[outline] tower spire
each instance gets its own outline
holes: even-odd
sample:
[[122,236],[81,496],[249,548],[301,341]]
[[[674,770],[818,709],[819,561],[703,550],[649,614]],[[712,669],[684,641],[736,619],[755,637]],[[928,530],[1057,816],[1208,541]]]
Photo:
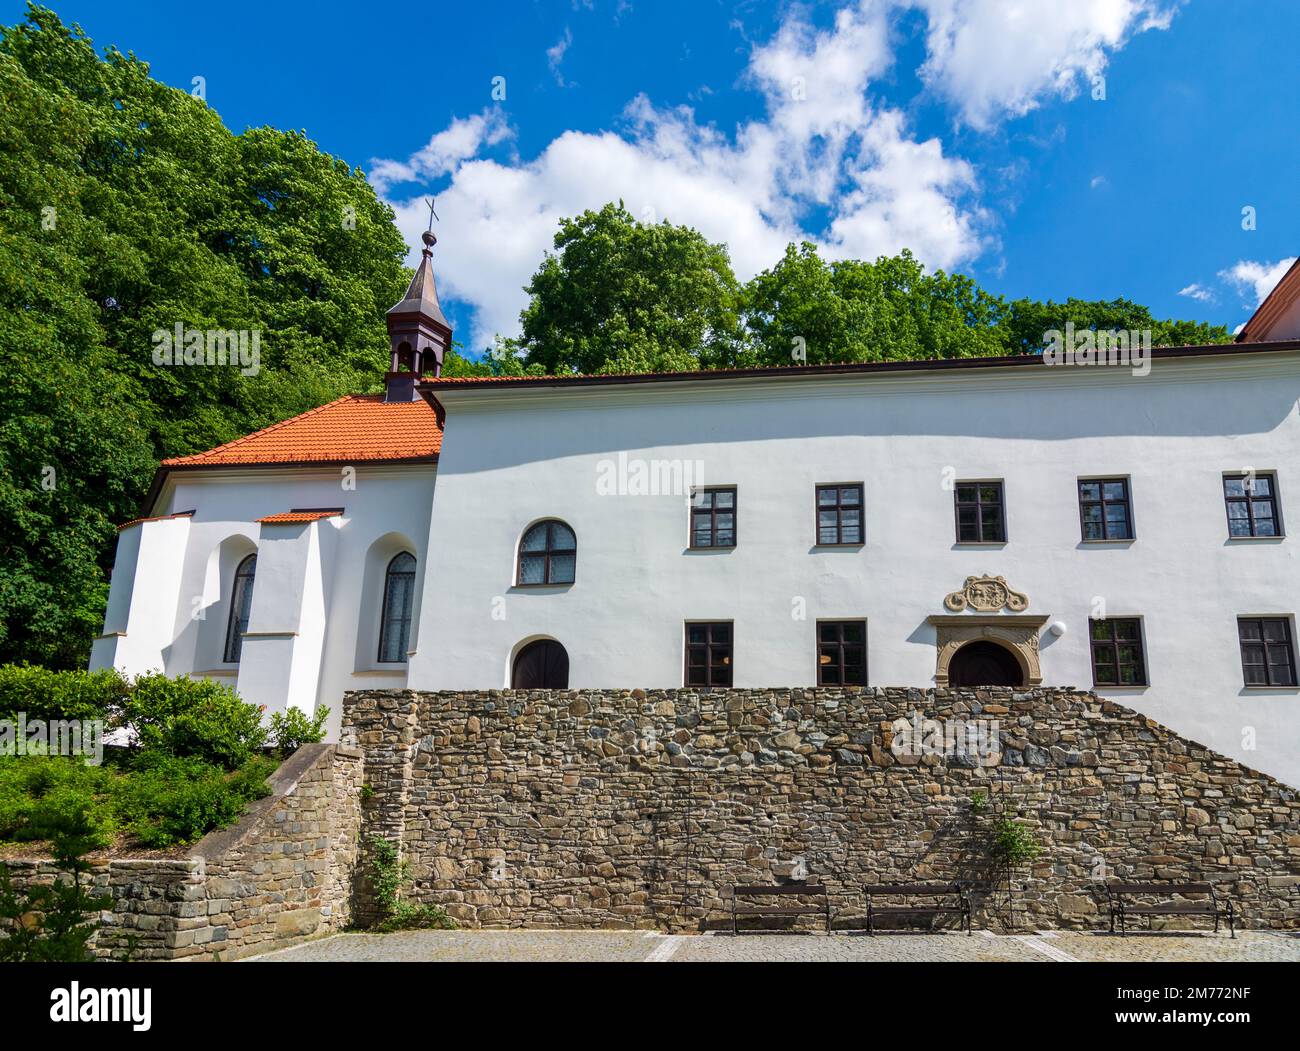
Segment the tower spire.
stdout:
[[427,367],[435,377],[440,374],[445,355],[451,344],[452,330],[439,304],[432,262],[432,248],[438,241],[431,228],[436,213],[431,199],[428,203],[430,213],[429,226],[422,235],[423,245],[422,256],[404,297],[387,311],[386,320],[390,341],[390,367],[386,377],[385,401],[414,401],[418,396],[415,387]]

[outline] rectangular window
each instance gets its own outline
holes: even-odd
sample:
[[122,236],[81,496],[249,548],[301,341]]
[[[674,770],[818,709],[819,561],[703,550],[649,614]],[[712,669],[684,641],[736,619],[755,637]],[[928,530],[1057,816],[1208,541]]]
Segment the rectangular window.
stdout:
[[863,488],[861,484],[846,485],[816,485],[817,545],[825,546],[846,545],[859,545],[863,543]]
[[696,490],[693,495],[691,511],[691,530],[690,547],[695,548],[734,547],[736,543],[736,507],[737,493],[734,487],[708,488]]
[[847,621],[820,621],[817,625],[818,639],[817,656],[818,662],[817,683],[822,686],[843,685],[866,686],[866,622],[862,620]]
[[1246,686],[1297,686],[1290,619],[1286,617],[1251,617],[1238,619],[1240,648],[1244,680]]
[[1083,541],[1130,540],[1134,538],[1128,482],[1125,478],[1112,479],[1085,479],[1078,482],[1079,501]]
[[731,622],[687,622],[686,627],[686,652],[685,685],[699,687],[730,687],[732,683],[733,626]]
[[1005,543],[1006,533],[1002,480],[981,482],[957,482],[955,486],[955,500],[958,543]]
[[1276,477],[1272,472],[1223,476],[1223,484],[1230,537],[1278,537],[1283,535],[1277,497]]
[[1095,686],[1148,686],[1144,657],[1141,624],[1139,618],[1113,618],[1090,621],[1090,637]]

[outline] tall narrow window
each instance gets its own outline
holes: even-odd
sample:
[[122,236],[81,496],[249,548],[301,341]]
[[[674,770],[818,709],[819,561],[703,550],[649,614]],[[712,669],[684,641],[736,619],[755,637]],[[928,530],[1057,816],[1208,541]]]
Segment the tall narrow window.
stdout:
[[1130,503],[1128,480],[1121,479],[1092,479],[1080,480],[1078,484],[1082,537],[1084,541],[1132,540],[1134,536]]
[[1275,537],[1283,535],[1277,499],[1276,476],[1271,473],[1257,473],[1252,475],[1232,475],[1223,477],[1223,484],[1230,537]]
[[1095,686],[1148,686],[1143,650],[1141,624],[1139,618],[1112,618],[1090,621],[1090,639]]
[[866,622],[861,620],[839,622],[823,621],[818,623],[818,685],[866,685]]
[[693,495],[691,511],[691,530],[690,547],[695,548],[727,548],[736,546],[736,507],[737,493],[734,487],[698,489]]
[[1295,686],[1297,682],[1290,621],[1288,617],[1253,617],[1238,619],[1241,656],[1245,686]]
[[685,684],[689,686],[706,687],[730,687],[732,683],[733,661],[733,631],[731,622],[687,623],[686,628],[686,655]]
[[526,531],[520,544],[518,563],[517,582],[518,586],[561,585],[574,583],[576,567],[576,538],[572,529],[558,519],[536,523]]
[[954,488],[958,543],[1002,543],[1006,541],[1006,533],[1003,485],[1001,481],[957,482]]
[[863,487],[859,484],[849,485],[820,485],[816,487],[817,536],[816,543],[820,546],[859,545],[863,542],[862,516],[863,510]]
[[408,653],[415,581],[416,560],[410,553],[402,552],[391,559],[386,572],[382,611],[378,660],[387,663],[406,662]]
[[250,555],[241,561],[236,571],[232,588],[230,613],[224,651],[224,661],[228,663],[238,663],[241,656],[243,635],[248,627],[256,565],[256,555]]

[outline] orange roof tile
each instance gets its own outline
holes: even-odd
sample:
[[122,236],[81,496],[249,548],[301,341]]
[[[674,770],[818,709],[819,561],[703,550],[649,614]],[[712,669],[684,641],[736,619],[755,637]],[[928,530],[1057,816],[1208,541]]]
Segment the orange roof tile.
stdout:
[[274,514],[256,519],[257,523],[270,524],[292,524],[312,522],[325,518],[339,516],[343,512],[336,510],[323,510],[321,511],[293,511]]
[[435,460],[440,450],[442,433],[434,409],[423,399],[411,402],[385,402],[380,395],[350,395],[204,452],[162,460],[162,467],[232,466],[266,464],[341,463]]

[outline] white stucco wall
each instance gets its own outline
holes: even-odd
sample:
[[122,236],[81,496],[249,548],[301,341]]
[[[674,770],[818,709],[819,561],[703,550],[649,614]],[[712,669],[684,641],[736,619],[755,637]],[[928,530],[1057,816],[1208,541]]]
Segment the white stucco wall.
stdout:
[[[392,555],[407,549],[417,558],[417,574],[424,574],[435,468],[426,464],[401,467],[357,467],[354,488],[345,488],[341,469],[265,468],[174,473],[159,497],[155,515],[193,509],[193,517],[133,525],[121,533],[103,639],[96,642],[90,667],[115,666],[130,674],[157,669],[216,678],[239,688],[242,695],[275,711],[293,703],[307,710],[322,702],[331,708],[331,733],[336,736],[344,690],[406,685],[407,665],[379,664],[377,654],[383,571]],[[222,659],[234,570],[244,555],[259,553],[249,631],[271,633],[247,638],[242,665],[227,665]],[[307,526],[260,526],[256,519],[298,507],[344,507],[344,515]],[[421,588],[412,611],[418,627]]]
[[[1189,736],[1297,785],[1300,781],[1300,690],[1243,688],[1236,624],[1238,614],[1293,614],[1300,599],[1296,540],[1228,540],[1221,477],[1246,467],[1277,472],[1283,516],[1300,526],[1300,357],[1292,355],[1157,361],[1145,379],[1118,369],[1069,367],[560,389],[438,391],[448,414],[424,576],[424,608],[409,684],[420,689],[506,686],[511,656],[522,639],[550,635],[569,651],[571,687],[672,687],[682,683],[684,621],[734,620],[736,686],[814,684],[816,620],[866,617],[871,685],[928,685],[935,674],[935,630],[925,621],[969,575],[995,574],[1030,596],[1029,612],[1065,623],[1063,637],[1042,636],[1042,668],[1045,684],[1092,686],[1087,621],[1099,600],[1108,616],[1142,617],[1150,687],[1107,692]],[[738,486],[739,545],[731,551],[688,552],[686,501],[679,496],[598,496],[599,465],[622,451],[639,458],[699,461],[707,484]],[[577,532],[577,582],[555,590],[513,588],[515,549],[525,525],[542,517],[560,517]],[[1137,538],[1132,543],[1082,544],[1076,482],[1091,475],[1129,477]],[[951,479],[1005,479],[1009,542],[998,547],[956,545]],[[818,549],[813,542],[814,485],[855,480],[865,483],[866,543],[859,549]]]

